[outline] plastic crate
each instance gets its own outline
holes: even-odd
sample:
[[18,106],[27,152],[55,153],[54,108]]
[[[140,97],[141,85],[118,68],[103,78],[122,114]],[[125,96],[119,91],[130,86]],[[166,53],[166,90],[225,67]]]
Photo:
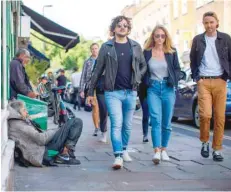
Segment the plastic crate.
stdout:
[[18,94],[17,97],[17,99],[23,101],[25,103],[27,111],[28,111],[29,115],[39,114],[39,116],[37,118],[33,119],[35,122],[39,124],[42,130],[47,130],[48,111],[48,108],[47,103],[40,100],[31,98],[20,94]]

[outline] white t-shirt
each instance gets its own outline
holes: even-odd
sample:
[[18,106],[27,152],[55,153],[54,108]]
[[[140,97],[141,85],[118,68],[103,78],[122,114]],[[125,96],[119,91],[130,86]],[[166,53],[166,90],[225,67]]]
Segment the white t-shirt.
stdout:
[[73,87],[77,88],[78,87],[80,86],[80,81],[82,72],[76,72],[71,75],[71,80]]
[[218,55],[216,48],[215,42],[217,38],[217,36],[211,37],[209,37],[205,35],[206,45],[206,47],[203,58],[202,59],[201,64],[199,68],[200,76],[219,76],[223,74],[224,72],[224,70],[221,64],[220,63]]

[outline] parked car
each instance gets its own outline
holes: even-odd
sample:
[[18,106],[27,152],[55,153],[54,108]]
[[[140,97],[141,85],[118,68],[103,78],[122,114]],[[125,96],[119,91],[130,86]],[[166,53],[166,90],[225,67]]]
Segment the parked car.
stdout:
[[[175,121],[180,117],[189,118],[193,119],[194,123],[198,128],[199,126],[199,118],[198,99],[197,84],[192,80],[191,76],[191,72],[190,68],[185,70],[186,74],[186,79],[185,83],[183,83],[179,82],[178,91],[177,89],[176,96],[176,100],[174,110],[173,121]],[[226,113],[225,111],[226,118],[230,118],[231,116],[231,81],[227,80],[227,94],[226,109]]]
[[[71,82],[67,82],[66,87],[64,94],[64,101],[68,102],[69,103],[74,104],[74,90]],[[141,107],[139,99],[139,97],[137,97],[136,102],[136,110],[139,110]],[[85,102],[86,101],[82,101],[81,105],[83,106]]]

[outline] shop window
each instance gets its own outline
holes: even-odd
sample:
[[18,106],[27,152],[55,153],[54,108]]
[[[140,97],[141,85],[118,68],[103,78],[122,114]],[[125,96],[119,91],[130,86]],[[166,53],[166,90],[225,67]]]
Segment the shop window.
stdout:
[[188,6],[187,0],[182,0],[181,4],[182,2],[182,13],[183,15],[187,13],[188,9],[187,11],[187,4]]
[[174,0],[173,3],[173,15],[175,19],[178,17],[179,11],[179,1],[178,0]]

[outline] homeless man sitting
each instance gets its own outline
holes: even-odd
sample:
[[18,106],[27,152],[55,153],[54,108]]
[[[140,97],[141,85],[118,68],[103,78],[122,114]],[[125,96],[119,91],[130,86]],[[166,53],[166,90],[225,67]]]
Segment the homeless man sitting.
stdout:
[[8,109],[10,113],[8,118],[9,130],[8,132],[9,138],[15,141],[16,148],[20,153],[22,157],[24,166],[29,166],[30,164],[34,166],[50,165],[57,165],[54,163],[69,164],[80,164],[80,161],[76,159],[74,153],[76,144],[81,134],[83,125],[82,120],[78,118],[74,118],[69,120],[60,128],[53,129],[49,129],[46,131],[40,130],[35,122],[31,120],[33,116],[29,116],[27,111],[23,102],[18,100],[14,100],[8,104]]

